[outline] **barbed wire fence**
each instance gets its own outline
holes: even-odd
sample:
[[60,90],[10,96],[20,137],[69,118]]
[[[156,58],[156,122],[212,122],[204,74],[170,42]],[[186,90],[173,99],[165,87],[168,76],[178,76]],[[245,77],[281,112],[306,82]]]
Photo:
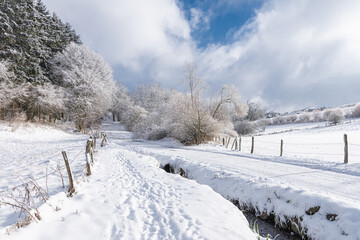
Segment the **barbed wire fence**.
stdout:
[[[213,140],[228,149],[239,151],[249,151],[252,155],[256,149],[260,149],[272,155],[281,157],[285,155],[297,155],[314,156],[319,155],[326,156],[343,157],[343,163],[347,164],[349,160],[349,148],[360,148],[360,144],[353,143],[349,143],[347,134],[344,134],[343,139],[343,143],[339,142],[293,142],[280,139],[276,142],[263,140],[263,136],[241,137],[215,137]],[[313,151],[296,151],[297,148],[300,148],[304,146],[309,148]],[[333,149],[339,150],[336,153],[328,152],[330,146],[332,150]],[[352,153],[350,157],[360,157],[360,154],[356,154]],[[320,151],[318,150],[325,146],[329,147]],[[246,139],[247,140],[245,145],[244,143]],[[288,149],[287,146],[291,146]],[[339,149],[343,148],[343,150]]]
[[[63,165],[58,164],[55,170],[53,167],[50,172],[46,167],[46,173],[35,178],[31,173],[31,177],[23,178],[19,176],[18,177],[22,183],[14,185],[0,191],[0,208],[3,206],[9,206],[20,211],[19,218],[24,212],[26,215],[23,221],[29,221],[33,220],[36,222],[41,219],[38,207],[49,199],[47,180],[49,176],[54,175],[61,178],[63,189],[65,186],[64,177],[61,171],[66,169],[68,180],[67,196],[70,197],[75,193],[75,189],[74,180],[81,178],[84,174],[85,168],[87,176],[91,175],[91,168],[94,164],[95,160],[94,155],[96,151],[96,141],[98,136],[101,141],[100,147],[103,147],[109,143],[106,132],[102,132],[91,137],[87,141],[84,147],[83,146],[69,162],[66,151],[55,151],[48,154],[45,156],[52,156],[57,153],[62,154],[64,161]],[[38,180],[45,179],[46,188],[38,184]],[[80,157],[82,153],[85,153],[85,162],[76,164],[74,163],[84,159]],[[39,157],[45,158],[43,153],[36,156],[32,154],[31,159]],[[26,224],[20,222],[16,223],[16,227],[20,227]],[[70,167],[75,165],[73,171]]]

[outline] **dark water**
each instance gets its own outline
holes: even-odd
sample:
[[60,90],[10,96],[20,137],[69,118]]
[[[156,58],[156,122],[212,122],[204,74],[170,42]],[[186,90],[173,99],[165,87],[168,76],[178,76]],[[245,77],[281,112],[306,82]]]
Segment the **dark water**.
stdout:
[[256,225],[258,225],[259,231],[261,236],[266,238],[268,234],[273,238],[277,235],[276,240],[301,240],[301,237],[297,236],[275,227],[274,226],[273,224],[258,218],[253,213],[246,211],[242,211],[246,218],[247,218],[248,222],[253,224],[256,220]]

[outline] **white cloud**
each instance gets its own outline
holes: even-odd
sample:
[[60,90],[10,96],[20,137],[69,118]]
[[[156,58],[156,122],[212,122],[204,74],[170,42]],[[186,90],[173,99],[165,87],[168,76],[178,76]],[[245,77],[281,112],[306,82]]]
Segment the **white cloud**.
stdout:
[[[104,0],[44,0],[49,8],[59,13],[60,17],[70,22],[81,35],[84,42],[103,55],[111,63],[127,85],[132,85],[155,80],[169,87],[177,87],[182,77],[182,69],[186,61],[193,61],[198,64],[201,76],[215,88],[228,83],[236,85],[244,96],[249,99],[258,95],[271,106],[284,108],[290,106],[301,107],[305,105],[336,105],[360,100],[357,96],[360,86],[360,1],[316,0],[318,1],[304,0],[300,1],[274,0],[267,2],[247,24],[233,34],[233,43],[226,45],[211,45],[204,49],[197,49],[191,35],[191,31],[197,31],[210,22],[210,15],[195,8],[191,10],[191,21],[187,21],[182,10],[177,4],[177,0]],[[237,6],[237,0],[219,0],[219,5]],[[244,0],[240,2],[246,3],[250,0]]]
[[191,8],[190,11],[191,18],[190,19],[190,25],[192,30],[194,31],[198,30],[205,31],[209,29],[210,27],[211,16],[211,12],[209,11],[206,13],[205,13],[200,9],[195,8]]
[[[176,0],[154,0],[150,1],[146,0],[109,0],[105,1],[95,0],[44,0],[50,10],[54,10],[65,20],[71,23],[72,25],[81,36],[84,43],[97,51],[101,54],[114,66],[120,66],[123,72],[128,72],[121,74],[129,76],[146,76],[149,81],[154,77],[157,81],[164,82],[174,80],[174,71],[181,71],[186,61],[191,61],[193,52],[194,44],[190,36],[190,27],[182,12],[176,4]],[[124,79],[129,85],[132,81],[139,84],[142,79]]]
[[269,103],[275,105],[294,105],[298,107],[308,104],[321,104],[330,105],[356,101],[360,100],[354,89],[360,89],[360,35],[360,1],[297,1],[275,0],[266,4],[257,13],[256,17],[234,35],[235,41],[229,45],[218,45],[210,47],[201,53],[199,58],[200,66],[204,67],[203,74],[215,84],[221,81],[231,82],[244,91],[246,96],[260,95]]

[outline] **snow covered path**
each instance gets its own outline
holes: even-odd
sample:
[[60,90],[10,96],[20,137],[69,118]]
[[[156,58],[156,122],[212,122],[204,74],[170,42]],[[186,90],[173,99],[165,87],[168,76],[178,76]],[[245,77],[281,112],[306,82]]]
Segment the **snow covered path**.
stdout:
[[171,175],[159,168],[159,163],[153,158],[120,148],[116,141],[104,148],[100,149],[96,156],[97,160],[93,173],[89,178],[84,178],[76,185],[77,193],[71,198],[67,198],[63,192],[52,196],[48,202],[40,207],[42,220],[38,223],[34,223],[9,235],[0,235],[1,239],[114,239],[256,239],[256,235],[249,229],[247,220],[236,207],[206,185],[201,185],[194,181],[183,178],[177,175]]
[[198,165],[202,163],[211,166],[211,168],[217,171],[221,171],[225,175],[238,175],[247,178],[260,178],[267,181],[289,186],[298,189],[305,189],[311,192],[317,193],[322,195],[359,203],[359,196],[353,192],[360,192],[360,184],[354,184],[360,182],[360,176],[349,175],[346,173],[340,173],[328,171],[321,169],[312,168],[294,165],[283,162],[274,162],[255,155],[236,153],[232,151],[223,149],[219,151],[213,151],[206,146],[203,148],[165,148],[161,145],[161,149],[146,142],[147,143],[138,143],[132,148],[138,152],[142,152],[160,158],[172,158],[185,159],[189,164]]

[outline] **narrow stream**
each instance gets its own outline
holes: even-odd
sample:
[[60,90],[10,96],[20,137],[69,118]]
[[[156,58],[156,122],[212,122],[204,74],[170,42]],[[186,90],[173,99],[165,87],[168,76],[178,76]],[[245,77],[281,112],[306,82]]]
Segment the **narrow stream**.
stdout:
[[[266,238],[269,234],[272,240],[275,236],[277,240],[299,240],[303,239],[299,236],[294,235],[294,234],[282,229],[278,228],[274,226],[274,223],[260,219],[260,218],[256,217],[254,213],[247,211],[238,209],[244,214],[250,225],[251,229],[254,224],[255,224],[255,229],[259,228],[259,233],[261,237],[265,237]],[[161,166],[162,169],[168,173],[175,174],[175,170],[174,169],[170,164],[166,164],[165,166]],[[181,168],[180,175],[186,178],[187,178],[184,171]],[[238,207],[236,204],[234,205]]]
[[256,225],[258,225],[260,234],[262,237],[266,237],[268,234],[272,237],[276,237],[277,235],[276,240],[301,240],[302,238],[275,227],[272,223],[262,220],[259,218],[254,215],[256,214],[246,211],[242,211],[244,215],[247,219],[250,224],[254,224],[256,221]]

